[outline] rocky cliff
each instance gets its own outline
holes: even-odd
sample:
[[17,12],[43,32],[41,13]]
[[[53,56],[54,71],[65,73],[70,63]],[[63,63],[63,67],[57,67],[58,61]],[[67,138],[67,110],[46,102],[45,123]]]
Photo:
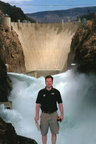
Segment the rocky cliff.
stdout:
[[8,71],[13,72],[15,72],[20,73],[25,72],[25,64],[24,57],[21,44],[18,38],[18,36],[15,31],[11,30],[11,32],[7,26],[4,26],[0,25],[0,56],[4,63],[7,64],[8,70]]
[[6,123],[1,117],[0,120],[0,144],[26,144],[24,143],[29,144],[37,144],[36,141],[35,141],[32,139],[24,137],[17,135],[14,128],[11,123]]
[[11,89],[11,84],[9,79],[7,75],[7,72],[6,67],[0,57],[0,102],[4,102],[8,101],[8,97],[7,99],[9,93]]
[[10,124],[5,123],[1,117],[0,120],[0,144],[6,144],[4,143],[9,144],[17,144],[16,135],[14,127]]
[[12,21],[13,22],[17,22],[20,18],[20,21],[26,20],[32,22],[30,23],[35,23],[36,21],[30,18],[25,15],[21,8],[14,6],[16,5],[12,6],[8,3],[6,3],[2,1],[0,1],[0,12],[1,10],[3,14],[6,15],[6,14],[10,16]]
[[74,36],[71,44],[71,51],[69,55],[69,60],[71,57],[71,63],[72,61],[77,64],[77,69],[82,72],[91,72],[95,71],[96,73],[96,19],[95,19],[91,21],[88,21],[87,23],[80,26]]

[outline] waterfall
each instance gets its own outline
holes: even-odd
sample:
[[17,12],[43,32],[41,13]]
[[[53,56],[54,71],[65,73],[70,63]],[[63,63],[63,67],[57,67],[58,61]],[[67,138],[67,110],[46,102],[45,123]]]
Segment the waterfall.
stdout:
[[[57,144],[95,144],[96,142],[96,89],[96,76],[91,74],[87,74],[87,75],[83,74],[75,73],[71,70],[67,70],[69,71],[60,74],[54,75],[53,76],[54,78],[54,82],[53,87],[57,88],[61,93],[63,101],[65,114],[65,118],[63,122],[59,123],[60,127],[60,131],[58,136],[57,137]],[[5,109],[3,104],[0,107],[0,114],[5,121],[7,122],[11,122],[15,128],[17,134],[31,138],[36,140],[38,144],[42,143],[41,139],[41,135],[40,131],[38,131],[35,125],[34,119],[35,113],[35,103],[38,91],[43,88],[45,87],[45,82],[44,77],[36,78],[21,74],[12,73],[8,73],[9,76],[12,81],[13,89],[9,97],[9,100],[12,101],[12,105],[13,109],[11,110]],[[48,144],[51,144],[51,136],[50,131],[49,129],[48,136]],[[59,110],[58,113],[60,113]]]

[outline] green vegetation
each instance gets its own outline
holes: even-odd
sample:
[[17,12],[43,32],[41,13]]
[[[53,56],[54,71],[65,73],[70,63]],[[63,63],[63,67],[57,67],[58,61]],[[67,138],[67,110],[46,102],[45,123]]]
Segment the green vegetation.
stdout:
[[96,13],[91,13],[90,10],[87,11],[88,13],[78,17],[80,20],[86,19],[87,20],[91,20],[95,19],[96,15]]

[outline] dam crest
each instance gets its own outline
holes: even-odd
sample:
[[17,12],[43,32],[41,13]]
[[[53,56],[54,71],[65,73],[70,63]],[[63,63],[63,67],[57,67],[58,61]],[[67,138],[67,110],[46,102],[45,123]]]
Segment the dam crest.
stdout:
[[67,23],[61,22],[63,23],[46,23],[48,24],[40,23],[23,23],[19,21],[17,22],[11,22],[11,19],[10,21],[9,17],[5,17],[5,22],[4,19],[2,23],[9,26],[11,31],[11,27],[17,34],[22,46],[25,60],[26,72],[27,74],[31,74],[36,76],[36,77],[49,74],[54,74],[62,72],[67,70],[67,67],[68,55],[70,51],[70,46],[72,39],[72,38],[76,31],[79,25],[71,22]]

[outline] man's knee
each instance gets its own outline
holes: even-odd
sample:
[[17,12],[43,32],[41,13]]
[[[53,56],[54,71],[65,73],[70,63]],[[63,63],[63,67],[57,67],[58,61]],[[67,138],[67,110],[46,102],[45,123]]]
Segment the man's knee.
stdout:
[[46,137],[48,135],[42,134],[42,137]]
[[57,134],[52,134],[52,137],[56,137]]

